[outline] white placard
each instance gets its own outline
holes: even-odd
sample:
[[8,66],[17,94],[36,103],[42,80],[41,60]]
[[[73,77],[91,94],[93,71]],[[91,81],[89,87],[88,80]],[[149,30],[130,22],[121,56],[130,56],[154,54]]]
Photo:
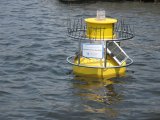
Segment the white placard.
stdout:
[[83,44],[82,45],[82,55],[85,57],[91,58],[95,58],[102,59],[103,57],[103,45],[101,44],[93,44],[85,43]]

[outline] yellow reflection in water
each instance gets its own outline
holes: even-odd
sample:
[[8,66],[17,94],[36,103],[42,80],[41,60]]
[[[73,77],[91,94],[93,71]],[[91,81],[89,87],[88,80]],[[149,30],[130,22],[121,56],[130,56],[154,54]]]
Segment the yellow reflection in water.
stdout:
[[100,108],[97,108],[97,105],[95,106],[91,104],[84,104],[84,107],[85,111],[95,113],[104,113],[108,115],[106,116],[112,117],[116,117],[118,115],[118,111],[111,107],[113,106],[110,105],[114,105],[118,103],[122,100],[122,95],[115,90],[114,86],[118,84],[120,84],[123,82],[119,82],[115,80],[101,79],[88,78],[80,77],[75,77],[76,81],[77,80],[79,81],[73,84],[75,88],[79,90],[77,94],[79,96],[83,99],[92,102],[95,102],[99,104]]

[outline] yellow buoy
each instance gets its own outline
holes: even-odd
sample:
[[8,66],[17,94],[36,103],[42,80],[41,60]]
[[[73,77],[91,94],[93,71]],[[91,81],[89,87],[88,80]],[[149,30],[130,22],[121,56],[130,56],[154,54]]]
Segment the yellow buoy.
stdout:
[[78,39],[79,39],[79,45],[78,47],[79,49],[76,55],[68,57],[67,60],[69,63],[73,65],[73,73],[78,76],[85,76],[101,78],[105,78],[120,77],[125,75],[126,70],[126,66],[128,66],[133,63],[132,59],[126,54],[119,44],[121,40],[125,40],[133,38],[134,35],[133,32],[128,24],[124,24],[122,20],[121,24],[116,26],[118,20],[113,18],[105,18],[105,12],[103,11],[97,11],[97,18],[88,18],[84,19],[84,24],[82,19],[80,20],[74,20],[74,23],[69,23],[68,31],[68,35],[73,38]]

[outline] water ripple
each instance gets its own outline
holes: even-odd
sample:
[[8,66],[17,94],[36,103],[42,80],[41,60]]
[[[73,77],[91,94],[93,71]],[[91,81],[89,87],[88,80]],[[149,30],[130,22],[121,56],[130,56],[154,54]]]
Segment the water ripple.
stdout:
[[[122,2],[118,3],[101,1],[76,4],[63,4],[57,0],[29,0],[27,1],[23,0],[19,1],[9,0],[1,0],[0,3],[0,84],[0,120],[67,120],[65,119],[99,120],[113,119],[120,120],[134,120],[136,118],[140,120],[159,119],[160,108],[159,95],[159,80],[160,76],[159,71],[160,67],[159,62],[160,58],[159,25],[160,14],[159,9],[159,4],[131,2]],[[66,25],[68,17],[81,17],[82,14],[85,17],[93,17],[97,8],[107,8],[107,15],[119,18],[123,17],[127,19],[128,22],[135,25],[136,37],[131,41],[126,41],[121,45],[134,60],[133,66],[130,66],[125,77],[112,79],[108,80],[74,76],[71,66],[66,63],[66,58],[77,50],[78,41],[68,38],[66,34]]]

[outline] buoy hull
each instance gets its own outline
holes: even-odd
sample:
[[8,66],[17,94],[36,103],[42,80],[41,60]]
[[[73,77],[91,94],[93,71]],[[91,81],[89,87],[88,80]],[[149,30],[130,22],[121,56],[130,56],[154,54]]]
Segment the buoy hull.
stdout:
[[[126,71],[126,67],[114,68],[100,68],[101,67],[105,64],[104,63],[103,61],[92,58],[88,59],[89,58],[81,58],[80,61],[81,61],[80,64],[84,66],[74,66],[73,67],[73,73],[78,76],[86,76],[90,77],[103,78],[107,78],[120,77],[125,76]],[[118,65],[117,64],[113,59],[109,58],[108,57],[106,65],[109,67],[113,67]],[[75,58],[75,64],[79,63],[78,62],[77,58],[76,60]],[[126,64],[126,62],[125,62],[121,65],[125,66]],[[92,67],[90,66],[96,66],[96,68]],[[87,67],[83,67],[85,66],[89,66]],[[99,68],[97,68],[98,66]]]

